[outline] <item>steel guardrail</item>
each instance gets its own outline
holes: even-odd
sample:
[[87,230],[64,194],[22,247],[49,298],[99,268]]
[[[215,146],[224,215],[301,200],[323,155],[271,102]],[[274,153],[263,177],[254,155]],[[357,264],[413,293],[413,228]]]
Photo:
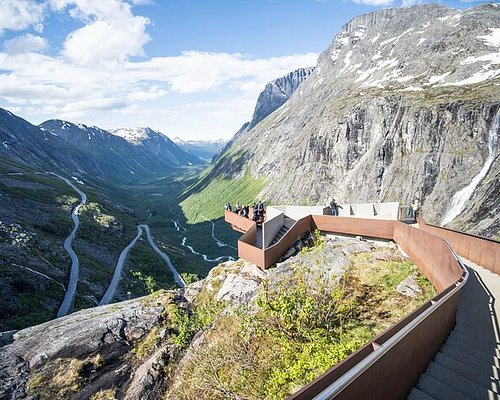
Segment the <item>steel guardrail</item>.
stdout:
[[449,242],[445,239],[441,239],[446,243],[450,251],[463,271],[461,278],[455,283],[455,287],[444,295],[437,301],[432,301],[432,305],[420,314],[383,343],[372,352],[324,390],[313,398],[315,400],[324,400],[331,399],[342,392],[347,386],[351,384],[365,371],[384,355],[388,352],[419,324],[440,307],[457,292],[460,291],[467,281],[469,276],[469,272]]

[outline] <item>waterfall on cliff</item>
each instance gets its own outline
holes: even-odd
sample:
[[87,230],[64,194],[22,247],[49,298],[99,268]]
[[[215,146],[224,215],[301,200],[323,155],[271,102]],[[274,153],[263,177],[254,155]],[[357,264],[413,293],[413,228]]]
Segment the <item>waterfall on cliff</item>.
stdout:
[[497,142],[497,138],[499,134],[500,124],[500,108],[496,114],[489,130],[488,145],[489,154],[485,163],[480,171],[472,180],[469,185],[457,192],[453,197],[451,201],[451,205],[441,224],[446,225],[455,219],[462,211],[466,203],[472,195],[480,181],[486,176],[492,164],[496,154]]

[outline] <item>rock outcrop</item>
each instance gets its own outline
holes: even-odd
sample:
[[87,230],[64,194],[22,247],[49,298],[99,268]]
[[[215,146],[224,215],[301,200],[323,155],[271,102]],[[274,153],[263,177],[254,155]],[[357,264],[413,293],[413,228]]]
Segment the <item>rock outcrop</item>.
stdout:
[[0,399],[24,399],[34,395],[28,391],[28,381],[42,368],[48,368],[60,359],[83,360],[99,355],[100,359],[99,365],[100,371],[80,390],[88,395],[78,398],[89,398],[93,393],[120,383],[121,395],[129,399],[140,399],[147,398],[147,391],[157,390],[159,379],[148,386],[149,377],[159,364],[165,365],[166,349],[154,352],[153,356],[142,364],[134,366],[129,355],[135,344],[143,338],[155,327],[159,325],[165,306],[172,301],[169,294],[161,294],[154,297],[137,299],[82,311],[39,325],[19,331],[13,337],[12,343],[0,348]]
[[[455,193],[470,183],[483,167],[490,154],[488,145],[489,135],[500,107],[500,93],[497,89],[500,81],[499,54],[500,6],[488,3],[466,10],[455,10],[440,5],[428,4],[414,7],[384,10],[355,18],[344,26],[328,48],[320,56],[315,70],[280,108],[252,128],[240,133],[232,145],[213,167],[211,176],[239,177],[247,171],[257,178],[267,178],[268,184],[259,197],[278,203],[306,203],[326,204],[332,196],[343,202],[363,202],[396,201],[408,206],[417,196],[422,201],[424,216],[428,222],[440,224],[451,205],[451,200]],[[495,144],[493,165],[480,182],[459,216],[453,220],[451,226],[483,234],[492,234],[499,231],[498,207],[499,153]]]
[[[379,248],[374,243],[347,238],[322,237],[313,248],[308,248],[271,269],[263,271],[256,266],[244,260],[225,262],[212,269],[208,277],[181,290],[157,292],[146,297],[80,311],[46,323],[2,336],[0,346],[0,399],[28,399],[69,398],[73,399],[112,398],[134,400],[165,398],[166,390],[176,392],[184,383],[178,372],[210,347],[210,335],[217,327],[218,317],[230,317],[241,312],[252,318],[259,310],[258,296],[264,293],[281,293],[299,278],[313,293],[334,290],[345,273],[355,267],[355,257],[366,254],[375,261],[383,260],[387,263],[402,258],[396,246],[389,244]],[[199,307],[202,320],[207,309],[215,310],[214,319],[206,325],[192,325]],[[177,341],[182,330],[187,335],[183,344]],[[303,240],[309,243],[315,242],[312,236]],[[402,284],[408,285],[406,279]]]

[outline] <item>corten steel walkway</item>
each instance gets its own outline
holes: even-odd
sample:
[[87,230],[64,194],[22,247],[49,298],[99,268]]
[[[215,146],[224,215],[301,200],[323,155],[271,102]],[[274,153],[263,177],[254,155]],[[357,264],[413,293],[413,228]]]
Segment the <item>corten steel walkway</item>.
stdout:
[[470,273],[468,281],[461,293],[455,327],[445,343],[440,349],[415,387],[410,393],[409,400],[433,400],[448,399],[461,400],[478,399],[500,399],[500,384],[499,380],[500,368],[499,328],[497,317],[500,312],[500,277],[470,261],[462,259]]
[[[428,225],[419,219],[419,229],[397,221],[311,215],[300,219],[274,244],[264,249],[255,247],[256,227],[233,213],[226,213],[226,221],[244,233],[238,242],[239,256],[264,268],[274,264],[281,256],[304,232],[314,230],[394,240],[413,260],[438,291],[436,296],[363,347],[290,397],[295,400],[310,399],[396,399],[429,400],[498,399],[500,359],[496,303],[495,299],[500,293],[500,249],[499,242]],[[455,251],[468,260],[462,261]],[[475,262],[486,268],[478,267]]]

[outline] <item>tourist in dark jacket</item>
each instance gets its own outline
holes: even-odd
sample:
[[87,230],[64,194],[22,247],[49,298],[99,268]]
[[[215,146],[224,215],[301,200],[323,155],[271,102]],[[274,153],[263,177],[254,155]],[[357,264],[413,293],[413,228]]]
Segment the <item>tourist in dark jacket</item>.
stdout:
[[333,197],[329,205],[331,211],[331,215],[336,216],[340,215],[338,209],[340,208],[342,209],[343,207],[336,203],[335,199]]

